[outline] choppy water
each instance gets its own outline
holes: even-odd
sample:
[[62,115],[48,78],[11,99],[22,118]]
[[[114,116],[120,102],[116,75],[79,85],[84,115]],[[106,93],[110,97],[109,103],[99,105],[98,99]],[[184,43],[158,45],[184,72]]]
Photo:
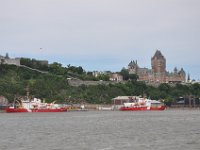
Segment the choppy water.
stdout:
[[73,112],[59,113],[19,113],[12,114],[0,113],[0,150],[134,150],[192,150],[200,150],[200,110],[168,110],[166,111],[136,112],[104,111]]

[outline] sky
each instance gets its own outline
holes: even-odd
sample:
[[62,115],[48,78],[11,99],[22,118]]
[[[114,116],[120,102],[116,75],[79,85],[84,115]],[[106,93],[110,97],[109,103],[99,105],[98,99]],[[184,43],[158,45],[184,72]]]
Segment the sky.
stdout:
[[0,0],[0,55],[4,55],[8,52],[10,57],[24,57],[47,60],[51,63],[58,62],[66,66],[69,64],[75,66],[81,66],[87,71],[120,71],[123,67],[127,67],[128,63],[132,60],[137,60],[140,67],[144,67],[151,68],[151,58],[158,48],[166,58],[166,70],[172,72],[175,66],[179,69],[183,68],[188,75],[189,72],[191,79],[200,80],[200,0]]

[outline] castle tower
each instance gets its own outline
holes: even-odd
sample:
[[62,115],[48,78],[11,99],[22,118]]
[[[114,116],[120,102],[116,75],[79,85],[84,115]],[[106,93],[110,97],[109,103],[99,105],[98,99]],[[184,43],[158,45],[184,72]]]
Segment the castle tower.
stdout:
[[128,68],[129,74],[137,74],[137,71],[139,67],[137,64],[137,59],[135,62],[134,60],[132,61],[128,64]]
[[151,62],[152,68],[154,75],[154,81],[163,83],[166,82],[166,60],[165,58],[159,50],[158,49],[152,58],[151,57]]

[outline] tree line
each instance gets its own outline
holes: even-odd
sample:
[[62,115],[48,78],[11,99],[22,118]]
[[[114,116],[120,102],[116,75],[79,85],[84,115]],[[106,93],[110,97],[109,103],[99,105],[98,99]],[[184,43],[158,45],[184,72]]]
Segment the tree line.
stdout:
[[71,77],[75,77],[84,80],[109,80],[108,76],[102,76],[99,78],[93,76],[91,72],[86,72],[81,66],[77,67],[69,65],[66,67],[64,67],[60,64],[55,62],[55,63],[44,66],[29,59],[30,60],[21,60],[24,62],[21,64],[34,68],[50,72],[47,74],[42,74],[38,72],[21,67],[12,65],[0,64],[0,95],[5,96],[11,103],[14,99],[14,97],[19,96],[26,95],[26,88],[28,87],[31,95],[35,97],[45,99],[48,103],[55,100],[59,103],[81,103],[104,104],[111,104],[113,98],[118,96],[129,95],[145,96],[148,98],[159,100],[164,100],[165,104],[170,104],[178,101],[179,97],[182,97],[186,95],[193,95],[200,98],[200,84],[193,84],[189,85],[177,84],[172,86],[165,83],[161,84],[157,87],[145,84],[144,82],[137,81],[137,75],[127,76],[127,71],[122,69],[121,73],[126,81],[125,83],[118,83],[106,85],[101,84],[93,86],[91,84],[90,86],[82,85],[78,87],[73,87],[68,84],[67,78]]

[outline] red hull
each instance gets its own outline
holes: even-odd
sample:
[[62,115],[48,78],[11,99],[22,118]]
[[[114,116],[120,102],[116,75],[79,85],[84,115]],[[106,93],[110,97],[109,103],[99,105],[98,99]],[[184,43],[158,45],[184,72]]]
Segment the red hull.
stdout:
[[161,106],[157,107],[150,107],[150,110],[165,110],[166,108],[166,106]]
[[28,112],[28,110],[23,108],[17,108],[19,109],[11,108],[6,108],[6,112],[9,113],[19,113]]
[[121,106],[120,111],[154,111],[159,110],[159,111],[167,109],[166,108],[166,106],[162,106],[158,107],[150,107],[150,109],[147,109],[147,107],[122,107]]
[[[62,112],[66,112],[67,110],[68,109],[60,108],[58,109],[32,109],[30,112]],[[8,113],[18,113],[29,112],[29,111],[27,109],[21,108],[7,108],[6,111]]]
[[146,111],[147,109],[147,107],[121,107],[120,110],[123,111]]

